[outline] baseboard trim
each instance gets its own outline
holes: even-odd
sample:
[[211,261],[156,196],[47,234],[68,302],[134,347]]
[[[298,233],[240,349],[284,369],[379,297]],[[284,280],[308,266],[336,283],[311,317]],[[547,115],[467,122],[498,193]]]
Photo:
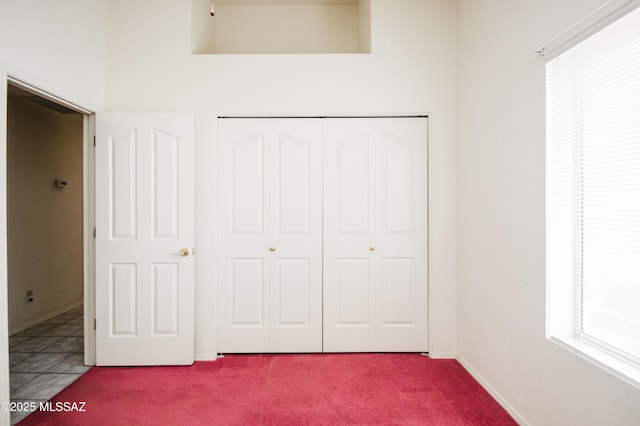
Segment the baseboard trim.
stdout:
[[81,301],[76,302],[54,311],[46,314],[34,319],[13,327],[9,329],[9,336],[20,332],[40,323],[48,320],[71,310],[79,306],[83,306],[83,300],[79,300]]
[[483,387],[512,417],[520,426],[529,426],[529,424],[523,416],[494,388],[490,385],[488,381],[484,379],[482,375],[474,368],[462,357],[458,355],[456,359]]
[[434,359],[457,359],[457,355],[456,354],[446,353],[435,353],[429,352],[429,358]]
[[204,353],[202,354],[195,354],[195,361],[214,361],[218,359],[217,354],[213,353]]

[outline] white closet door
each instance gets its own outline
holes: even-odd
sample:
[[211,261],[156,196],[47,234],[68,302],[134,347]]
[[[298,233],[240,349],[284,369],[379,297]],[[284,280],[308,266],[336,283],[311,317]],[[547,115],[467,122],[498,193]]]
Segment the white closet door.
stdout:
[[321,159],[322,133],[320,120],[294,119],[225,119],[220,121],[219,133],[220,155],[220,200],[219,351],[224,353],[279,352],[318,352],[322,350],[322,282]]
[[324,299],[324,352],[347,351],[375,351],[375,268],[373,254],[368,247],[375,245],[375,173],[376,147],[375,119],[327,119],[324,125],[324,185],[323,241]]
[[428,219],[427,199],[428,195],[427,164],[427,118],[422,118],[379,119],[377,130],[376,204],[375,214],[376,240],[373,254],[376,265],[376,351],[427,352],[428,348]]
[[219,253],[219,352],[266,352],[269,347],[269,287],[267,265],[270,254],[268,250],[270,243],[270,201],[269,120],[219,120],[219,180],[220,184],[219,199],[220,240]]
[[317,119],[276,119],[271,121],[272,178],[271,183],[271,247],[276,250],[270,253],[270,281],[271,325],[270,352],[322,352],[322,122]]
[[428,350],[427,305],[427,120],[422,118],[385,118],[381,119],[328,119],[325,124],[324,163],[324,352],[375,351],[424,351]]

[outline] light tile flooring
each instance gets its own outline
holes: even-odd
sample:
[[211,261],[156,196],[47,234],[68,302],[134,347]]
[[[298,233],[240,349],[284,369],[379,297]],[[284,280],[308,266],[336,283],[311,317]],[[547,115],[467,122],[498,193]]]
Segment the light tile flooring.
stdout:
[[[10,374],[10,393],[12,401],[34,401],[38,404],[51,398],[87,371],[90,367],[84,366],[83,313],[83,307],[81,306],[9,337]],[[30,413],[11,412],[11,424],[14,425]]]

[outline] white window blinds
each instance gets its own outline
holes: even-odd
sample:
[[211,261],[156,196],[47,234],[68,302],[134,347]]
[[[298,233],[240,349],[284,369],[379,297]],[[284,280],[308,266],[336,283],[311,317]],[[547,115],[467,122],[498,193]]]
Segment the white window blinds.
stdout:
[[547,255],[548,335],[630,378],[636,383],[640,383],[640,10],[635,10],[556,58],[547,64]]

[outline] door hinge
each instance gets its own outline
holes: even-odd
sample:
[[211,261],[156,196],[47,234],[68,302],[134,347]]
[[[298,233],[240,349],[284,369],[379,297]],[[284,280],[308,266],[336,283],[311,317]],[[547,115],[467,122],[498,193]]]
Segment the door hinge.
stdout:
[[93,238],[96,239],[96,229],[94,226],[93,231]]
[[97,319],[94,319],[94,330],[97,330]]
[[96,144],[96,137],[94,134],[93,139],[93,145],[95,148]]

